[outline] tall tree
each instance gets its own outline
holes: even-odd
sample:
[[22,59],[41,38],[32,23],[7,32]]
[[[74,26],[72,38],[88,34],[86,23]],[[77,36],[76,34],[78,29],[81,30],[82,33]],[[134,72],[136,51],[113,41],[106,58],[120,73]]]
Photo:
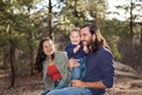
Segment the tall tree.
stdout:
[[141,13],[141,6],[142,6],[140,2],[142,1],[142,0],[129,0],[128,3],[127,3],[123,5],[119,5],[115,7],[119,9],[125,10],[125,14],[129,14],[131,16],[127,17],[127,19],[129,22],[130,31],[129,32],[129,36],[131,40],[132,41],[134,34],[134,23],[138,21],[136,20],[140,20],[140,17],[142,17],[142,14],[139,14],[140,11]]
[[49,32],[49,36],[52,40],[53,39],[53,35],[52,26],[52,4],[51,0],[49,0],[49,6],[48,10],[49,8],[48,19]]
[[[27,12],[27,6],[31,6],[31,4],[32,0],[28,1],[23,0],[17,1],[13,0],[9,0],[9,3],[7,0],[3,0],[1,1],[0,2],[0,7],[1,5],[0,12],[0,21],[1,19],[0,26],[0,31],[2,31],[1,35],[0,33],[1,42],[0,40],[1,48],[5,50],[2,50],[2,51],[4,55],[4,56],[8,54],[9,55],[7,59],[10,59],[9,62],[11,65],[11,72],[12,76],[11,81],[11,86],[15,86],[14,85],[16,74],[15,69],[19,69],[17,68],[15,68],[16,60],[17,60],[15,56],[16,50],[14,49],[18,48],[16,49],[21,49],[27,46],[20,46],[23,39],[22,40],[23,36],[26,36],[23,31],[23,29],[26,29],[26,27],[21,27],[23,26],[23,22],[25,25],[29,24],[25,22],[25,24],[23,21],[24,18],[25,20],[28,16],[27,17],[25,13]],[[6,41],[7,39],[9,42],[9,43]],[[20,42],[20,45],[19,44]]]
[[9,39],[10,51],[10,62],[12,75],[11,82],[11,87],[13,87],[15,83],[15,65],[14,67],[15,60],[15,48],[12,42],[12,32],[11,34],[12,30],[11,32],[12,28],[11,30],[11,25],[8,26],[9,30],[8,28],[9,35]]

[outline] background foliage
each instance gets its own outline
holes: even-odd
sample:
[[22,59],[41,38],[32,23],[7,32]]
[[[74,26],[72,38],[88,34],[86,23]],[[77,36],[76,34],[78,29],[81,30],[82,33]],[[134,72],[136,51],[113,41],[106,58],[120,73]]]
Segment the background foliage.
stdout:
[[[48,36],[52,38],[57,46],[58,50],[64,50],[65,45],[69,40],[68,33],[71,29],[75,27],[79,27],[86,23],[96,23],[99,27],[103,35],[106,39],[112,49],[113,54],[116,61],[120,61],[131,66],[140,72],[142,72],[140,68],[142,67],[142,22],[136,22],[135,19],[141,19],[142,15],[132,13],[125,21],[121,21],[115,18],[113,19],[107,19],[107,14],[113,14],[122,15],[117,12],[113,13],[107,12],[108,4],[107,0],[54,0],[57,2],[53,2],[53,0],[47,0],[48,2],[41,0],[0,0],[0,58],[0,69],[4,69],[8,73],[15,77],[18,76],[30,74],[34,74],[34,64],[39,42],[42,38]],[[117,6],[115,7],[120,8],[128,12],[135,11],[139,12],[142,7],[141,3],[135,3],[130,0],[131,5],[126,4],[126,6],[122,5],[123,6]],[[137,1],[139,0],[134,0]],[[14,77],[13,80],[14,82]]]

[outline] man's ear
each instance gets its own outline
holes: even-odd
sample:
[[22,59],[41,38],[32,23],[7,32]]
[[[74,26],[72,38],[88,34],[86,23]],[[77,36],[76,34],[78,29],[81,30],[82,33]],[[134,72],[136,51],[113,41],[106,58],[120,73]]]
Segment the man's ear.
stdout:
[[96,35],[94,33],[92,36],[93,43],[95,41],[96,37]]

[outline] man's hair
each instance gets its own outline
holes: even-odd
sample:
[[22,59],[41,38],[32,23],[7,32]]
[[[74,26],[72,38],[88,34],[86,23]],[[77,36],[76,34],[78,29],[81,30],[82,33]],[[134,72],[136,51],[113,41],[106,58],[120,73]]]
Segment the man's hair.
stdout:
[[97,53],[95,52],[102,46],[103,46],[109,49],[110,50],[111,50],[107,43],[105,39],[101,34],[99,29],[96,24],[90,23],[91,24],[86,24],[81,27],[81,29],[88,27],[89,28],[89,32],[93,35],[95,34],[96,38],[95,41],[92,46],[93,53]]

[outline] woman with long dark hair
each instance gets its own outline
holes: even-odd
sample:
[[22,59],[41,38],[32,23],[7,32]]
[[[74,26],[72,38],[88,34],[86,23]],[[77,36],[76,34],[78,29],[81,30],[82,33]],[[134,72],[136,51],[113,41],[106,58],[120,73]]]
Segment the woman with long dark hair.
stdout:
[[[35,68],[38,72],[43,72],[43,81],[45,85],[45,89],[47,90],[51,90],[58,86],[60,84],[64,84],[67,80],[68,76],[69,78],[69,73],[67,68],[68,62],[68,58],[66,53],[64,52],[55,51],[53,42],[52,40],[48,38],[45,38],[41,40],[39,44],[39,47],[36,59]],[[40,95],[45,95],[43,94],[42,94]]]

